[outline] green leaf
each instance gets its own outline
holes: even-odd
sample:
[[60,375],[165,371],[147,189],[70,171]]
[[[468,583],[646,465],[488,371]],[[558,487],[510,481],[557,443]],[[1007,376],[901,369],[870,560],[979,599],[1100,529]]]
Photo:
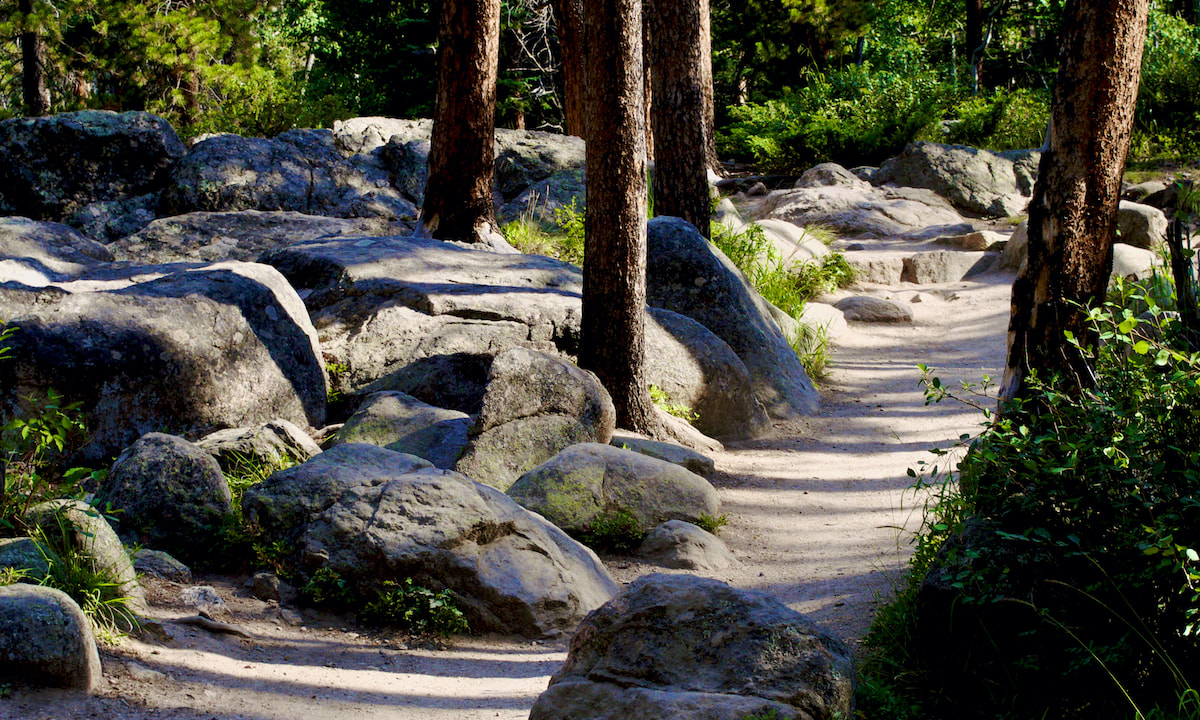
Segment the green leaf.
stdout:
[[1150,345],[1146,340],[1142,340],[1135,343],[1133,347],[1134,352],[1140,355],[1146,355],[1150,349]]

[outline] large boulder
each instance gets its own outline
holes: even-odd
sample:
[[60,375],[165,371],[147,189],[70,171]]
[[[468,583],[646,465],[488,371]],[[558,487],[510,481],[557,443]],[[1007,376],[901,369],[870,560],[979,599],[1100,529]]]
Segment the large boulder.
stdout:
[[376,218],[336,218],[308,215],[291,211],[273,211],[246,210],[237,212],[196,212],[158,219],[131,235],[109,245],[116,259],[142,264],[158,264],[176,262],[213,262],[227,260],[254,262],[264,253],[302,241],[325,237],[359,235],[384,235],[394,230],[392,223]]
[[280,467],[303,461],[320,453],[321,449],[307,432],[293,423],[283,419],[277,419],[252,427],[223,429],[207,435],[196,442],[196,446],[213,456],[224,472],[243,469],[248,465],[258,464],[267,467]]
[[337,433],[336,443],[365,443],[416,456],[429,461],[437,468],[452,469],[468,443],[468,434],[472,424],[471,417],[465,413],[432,406],[404,393],[392,391],[367,395],[362,404]]
[[579,368],[561,357],[518,347],[497,355],[491,367],[482,409],[472,430],[472,438],[454,469],[473,479],[504,490],[524,473],[569,446],[583,442],[607,443],[612,436],[616,417],[611,398],[594,374]]
[[61,591],[53,588],[18,583],[0,587],[0,678],[36,686],[47,686],[92,691],[102,676],[101,663],[89,620],[71,598]]
[[1153,206],[1123,200],[1119,202],[1118,221],[1119,242],[1143,249],[1155,250],[1164,244],[1169,221],[1163,211]]
[[919,284],[931,284],[955,282],[986,272],[994,267],[999,259],[999,253],[952,250],[934,250],[915,253],[904,259],[901,281]]
[[647,303],[690,317],[703,325],[728,344],[741,359],[749,372],[754,393],[772,418],[783,418],[815,413],[819,404],[819,395],[767,306],[732,263],[714,246],[707,242],[691,224],[678,218],[658,217],[648,223]]
[[639,547],[636,554],[642,560],[662,567],[704,572],[722,570],[735,567],[740,563],[720,538],[691,523],[680,520],[670,520],[656,527],[648,534]]
[[899,156],[886,160],[872,177],[873,184],[931,189],[959,208],[975,215],[1006,217],[1022,214],[1030,199],[1032,187],[1022,174],[1026,172],[1019,156],[1007,156],[966,146],[919,142],[908,145]]
[[151,433],[142,437],[117,458],[96,497],[120,512],[119,528],[122,534],[152,548],[163,550],[186,560],[202,557],[215,543],[223,525],[233,514],[230,491],[220,467],[210,454],[181,438],[160,433]]
[[20,215],[40,220],[62,220],[91,203],[148,193],[162,187],[172,166],[187,150],[166,120],[144,112],[116,113],[94,109],[38,118],[17,118],[0,122],[0,215]]
[[160,200],[160,191],[112,200],[98,201],[85,206],[63,221],[88,236],[101,242],[108,243],[138,232],[156,219]]
[[716,473],[715,464],[711,458],[695,450],[672,443],[650,439],[626,430],[617,430],[610,441],[610,445],[678,465],[710,481]]
[[235,135],[217,135],[196,143],[174,168],[161,199],[162,209],[168,214],[177,215],[197,211],[288,210],[307,214],[349,218],[375,218],[402,223],[416,221],[417,207],[394,187],[390,172],[376,155],[343,156],[336,147],[333,134],[327,130],[290,130],[272,139],[248,138]]
[[618,589],[596,556],[540,517],[525,510],[499,491],[453,472],[436,469],[416,457],[368,445],[348,444],[334,447],[306,463],[278,473],[248,490],[242,505],[247,516],[271,536],[295,543],[299,550],[293,561],[299,571],[309,575],[321,566],[339,574],[355,592],[365,595],[388,580],[401,581],[410,576],[416,584],[435,590],[449,589],[474,630],[522,634],[535,637],[573,629],[584,615],[608,600]]
[[0,287],[0,316],[17,330],[9,340],[13,359],[0,365],[0,393],[9,409],[54,389],[69,401],[80,401],[90,434],[82,455],[90,461],[113,456],[150,430],[199,435],[220,427],[243,427],[282,418],[304,426],[324,424],[327,383],[316,336],[300,299],[280,274],[268,266],[233,262],[202,266],[117,267],[89,272],[69,281],[38,289],[10,283]]
[[68,226],[52,222],[41,222],[19,217],[0,217],[0,282],[14,282],[33,287],[38,287],[66,279],[110,262],[114,259],[113,253],[103,245],[80,234]]
[[581,625],[572,640],[566,662],[534,705],[529,720],[615,720],[628,717],[653,717],[668,720],[692,719],[742,720],[753,713],[771,712],[775,717],[817,720],[853,717],[854,665],[850,651],[840,640],[816,627],[809,619],[760,592],[735,589],[721,582],[684,575],[650,575],[636,580],[625,591],[591,615]]
[[106,574],[117,586],[111,590],[104,590],[112,597],[125,598],[128,609],[139,615],[147,615],[148,609],[145,592],[139,582],[132,561],[116,533],[99,511],[80,500],[59,499],[38,504],[27,511],[27,520],[36,525],[50,538],[63,538],[72,550],[88,560],[93,568]]
[[865,296],[851,296],[841,299],[833,306],[841,311],[848,322],[873,323],[911,323],[913,319],[913,311],[906,305],[891,299]]
[[642,454],[607,445],[584,443],[569,447],[523,475],[508,489],[507,494],[524,507],[538,513],[569,533],[580,535],[593,530],[593,524],[602,517],[622,513],[635,520],[637,533],[643,536],[666,520],[700,521],[703,517],[716,518],[720,511],[720,500],[715,490],[708,481],[678,465]]
[[46,557],[47,553],[45,548],[32,538],[28,537],[0,538],[0,570],[11,569],[21,572],[27,577],[36,582],[45,577],[49,572],[50,568]]
[[942,197],[929,190],[905,187],[872,187],[863,185],[820,185],[773,192],[767,197],[758,211],[760,218],[785,221],[800,227],[821,225],[845,237],[866,237],[887,238],[901,236],[915,239],[972,231],[973,227]]

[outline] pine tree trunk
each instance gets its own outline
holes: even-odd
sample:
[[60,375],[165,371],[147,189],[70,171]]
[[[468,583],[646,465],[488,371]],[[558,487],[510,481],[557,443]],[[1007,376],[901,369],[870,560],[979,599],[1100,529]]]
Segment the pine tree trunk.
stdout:
[[589,53],[587,59],[587,205],[580,365],[594,372],[612,396],[619,426],[653,434],[656,419],[644,377],[644,320],[646,289],[646,163],[641,0],[584,0]]
[[971,66],[972,86],[978,90],[982,63],[984,18],[982,0],[965,0],[966,19],[965,26],[965,53]]
[[1050,127],[1029,212],[1028,258],[1013,286],[1006,368],[1000,391],[1002,401],[1023,396],[1031,371],[1043,378],[1056,374],[1085,386],[1092,382],[1092,367],[1067,341],[1063,333],[1070,330],[1085,347],[1096,343],[1079,306],[1095,305],[1103,299],[1110,275],[1121,179],[1129,143],[1147,25],[1148,0],[1067,0],[1061,42],[1063,56],[1053,95]]
[[694,225],[705,237],[709,236],[710,209],[707,176],[709,139],[707,130],[703,64],[704,55],[702,21],[704,0],[647,0],[648,38],[647,59],[651,66],[652,86],[651,117],[656,150],[653,189],[655,214],[680,217]]
[[[45,50],[41,35],[37,32],[30,31],[19,34],[22,57],[22,95],[26,115],[32,117],[46,115],[50,109],[50,98],[45,79]],[[18,7],[19,12],[27,17],[33,13],[32,0],[19,0]]]
[[700,29],[701,73],[701,86],[704,102],[704,116],[706,143],[705,150],[707,167],[717,172],[722,172],[715,144],[715,107],[712,57],[711,0],[699,0],[701,15]]
[[423,236],[472,242],[487,242],[495,226],[492,193],[494,165],[494,133],[499,41],[500,0],[444,0],[439,27],[439,74],[437,98],[428,164],[428,177],[418,231]]
[[585,74],[586,42],[583,12],[583,0],[555,0],[553,5],[558,27],[563,82],[565,126],[565,133],[579,137],[586,137],[586,95]]

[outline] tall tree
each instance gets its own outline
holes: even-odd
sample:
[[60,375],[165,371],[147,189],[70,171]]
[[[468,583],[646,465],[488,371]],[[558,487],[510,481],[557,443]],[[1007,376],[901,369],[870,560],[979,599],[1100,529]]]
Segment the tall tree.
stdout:
[[651,120],[655,162],[653,185],[656,214],[680,217],[694,225],[705,237],[709,236],[710,201],[707,175],[710,141],[705,95],[711,96],[711,84],[706,94],[704,70],[705,41],[704,20],[706,0],[646,0],[647,60],[651,68]]
[[583,0],[554,0],[553,4],[557,23],[562,72],[565,130],[567,134],[586,138],[586,69],[585,60],[587,56]]
[[613,398],[619,426],[656,435],[657,421],[644,377],[644,323],[646,288],[646,161],[641,0],[584,0],[587,48],[587,73],[586,228],[580,366],[595,372]]
[[423,236],[474,242],[489,242],[495,226],[492,192],[494,164],[494,127],[499,44],[500,0],[444,0],[439,28],[437,101],[428,164],[428,175],[418,232]]
[[1006,368],[1000,391],[1002,401],[1022,396],[1031,370],[1043,375],[1059,374],[1085,385],[1091,382],[1089,361],[1071,346],[1064,334],[1068,330],[1087,347],[1096,341],[1080,308],[1100,302],[1104,296],[1111,270],[1121,176],[1128,150],[1146,30],[1149,0],[1067,0],[1062,28],[1062,57],[1053,95],[1050,124],[1029,213],[1028,260],[1014,283]]
[[20,35],[20,41],[22,56],[22,94],[25,113],[29,116],[42,116],[50,111],[50,94],[47,88],[45,73],[46,59],[42,35],[35,26],[36,21],[32,0],[18,0],[18,11],[23,16],[25,28]]

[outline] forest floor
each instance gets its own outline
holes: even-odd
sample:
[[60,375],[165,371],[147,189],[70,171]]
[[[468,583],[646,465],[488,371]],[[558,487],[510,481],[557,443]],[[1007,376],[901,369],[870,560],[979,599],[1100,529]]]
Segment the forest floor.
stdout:
[[[953,446],[962,434],[976,432],[983,420],[981,411],[950,401],[926,407],[917,364],[925,363],[950,387],[999,375],[1003,363],[1012,275],[994,274],[963,282],[926,287],[876,288],[864,292],[909,302],[915,316],[912,325],[855,325],[834,347],[828,376],[820,382],[824,403],[819,416],[777,425],[772,437],[730,446],[713,456],[719,471],[716,483],[730,521],[720,532],[742,566],[710,575],[739,587],[759,589],[808,615],[856,647],[904,571],[912,532],[921,523],[923,498],[909,489],[908,469],[934,459],[930,449]],[[167,643],[129,638],[102,650],[105,677],[92,697],[52,691],[17,691],[0,701],[0,718],[17,720],[134,719],[306,720],[527,718],[530,707],[565,658],[566,639],[538,642],[502,637],[459,637],[433,644],[346,627],[339,618],[306,612],[301,626],[287,624],[278,606],[251,598],[238,579],[202,577],[196,583],[214,585],[252,638],[220,635],[169,621],[195,612],[177,603],[179,585],[148,581],[151,600],[175,638]],[[620,557],[604,558],[617,580],[625,582],[657,569]]]

